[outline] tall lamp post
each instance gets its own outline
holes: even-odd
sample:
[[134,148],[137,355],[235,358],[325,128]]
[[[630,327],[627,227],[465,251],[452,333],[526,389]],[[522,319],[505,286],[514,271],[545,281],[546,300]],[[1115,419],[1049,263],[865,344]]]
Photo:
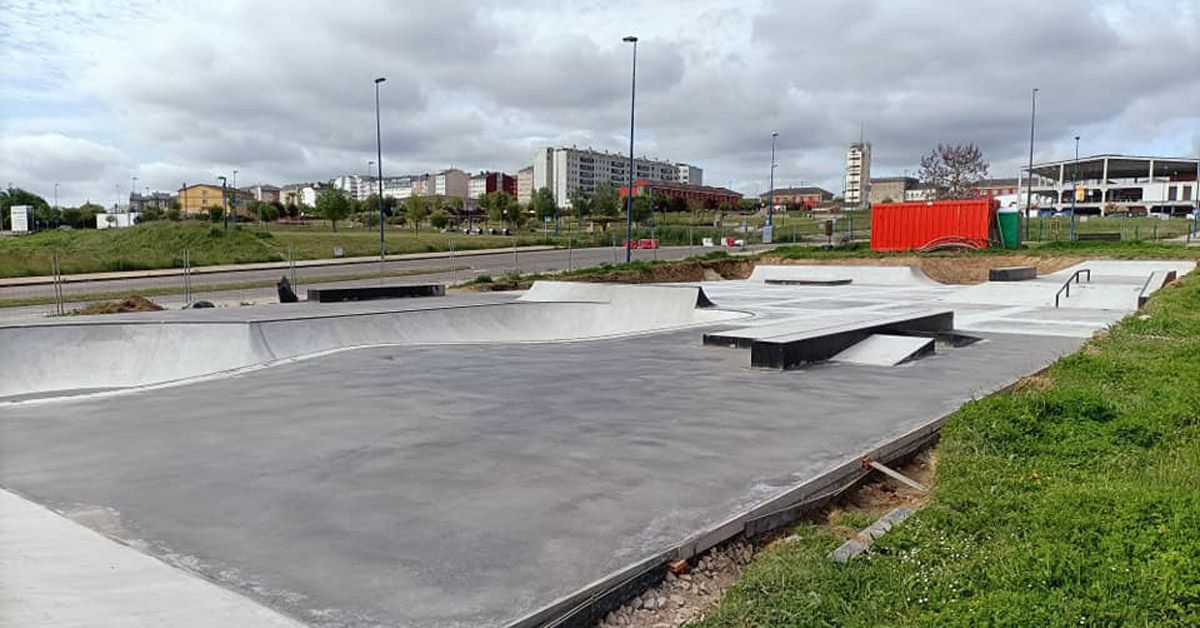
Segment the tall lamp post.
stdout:
[[771,134],[771,158],[769,180],[767,212],[766,222],[767,226],[773,226],[774,187],[774,172],[777,166],[775,158],[776,152],[776,140],[779,134],[773,131]]
[[380,106],[379,85],[387,79],[384,77],[374,78],[376,107],[377,135],[377,158],[376,163],[378,170],[378,197],[380,252],[381,264],[384,262],[386,253],[384,230],[384,215],[383,190],[381,136]]
[[1027,185],[1027,194],[1025,210],[1025,240],[1030,241],[1030,214],[1032,206],[1032,196],[1033,178],[1034,174],[1032,170],[1033,162],[1035,121],[1036,117],[1036,96],[1038,92],[1038,88],[1033,88],[1031,92],[1031,111],[1030,140]]
[[1079,146],[1080,136],[1074,136],[1075,144],[1075,159],[1073,165],[1072,178],[1071,201],[1070,234],[1070,238],[1073,242],[1076,237],[1076,216],[1075,218],[1078,174]]
[[229,223],[228,216],[229,212],[228,211],[227,186],[227,178],[224,176],[218,176],[222,184],[222,199],[223,221],[224,228],[227,232]]
[[632,209],[634,189],[634,132],[636,88],[637,36],[625,36],[622,41],[633,44],[631,92],[630,136],[628,186],[628,190],[626,206],[627,214],[627,224],[625,249],[625,259],[627,263],[631,261],[632,241]]

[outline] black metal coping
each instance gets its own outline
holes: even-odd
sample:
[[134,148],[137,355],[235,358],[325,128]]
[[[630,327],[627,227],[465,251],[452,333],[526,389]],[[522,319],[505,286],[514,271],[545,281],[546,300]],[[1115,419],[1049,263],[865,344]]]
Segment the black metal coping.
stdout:
[[360,287],[311,289],[307,290],[307,300],[323,303],[349,301],[418,297],[445,296],[445,288],[444,284],[419,284],[415,285],[367,286]]
[[768,285],[791,285],[814,286],[837,286],[852,284],[852,279],[830,279],[826,280],[810,279],[767,279],[763,282]]
[[989,269],[989,281],[1020,281],[1036,279],[1037,275],[1037,270],[1035,266],[1015,266],[1013,267],[993,268]]

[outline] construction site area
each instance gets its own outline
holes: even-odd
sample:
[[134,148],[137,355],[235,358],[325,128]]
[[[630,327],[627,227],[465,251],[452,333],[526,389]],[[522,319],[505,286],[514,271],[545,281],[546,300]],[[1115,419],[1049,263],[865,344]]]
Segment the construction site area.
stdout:
[[1078,348],[1195,265],[1189,261],[1126,261],[1059,258],[1024,266],[974,268],[947,284],[932,278],[951,270],[892,262],[779,265],[730,261],[726,277],[713,272],[675,283],[587,283],[538,280],[525,290],[369,301],[317,302],[34,320],[0,326],[2,497],[0,616],[9,625],[63,625],[133,618],[138,625],[487,626],[592,625],[666,576],[666,566],[792,524],[807,508],[861,476],[862,461],[899,462],[930,446],[945,418],[964,403],[1006,388]]

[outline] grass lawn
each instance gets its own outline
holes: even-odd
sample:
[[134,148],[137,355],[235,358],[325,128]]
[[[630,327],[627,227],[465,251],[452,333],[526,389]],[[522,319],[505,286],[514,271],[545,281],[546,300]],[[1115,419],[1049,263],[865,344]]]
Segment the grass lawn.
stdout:
[[946,425],[937,451],[938,477],[928,506],[880,539],[870,553],[845,565],[830,562],[825,555],[842,541],[822,526],[801,525],[796,542],[776,544],[762,552],[701,626],[849,626],[1006,625],[1035,626],[1200,625],[1200,275],[1193,273],[1155,296],[1141,315],[1133,315],[1074,355],[1062,359],[1020,393],[994,395],[963,406]]
[[[297,259],[320,259],[333,257],[335,247],[341,247],[345,256],[371,256],[379,253],[378,231],[341,228],[336,232],[323,225],[302,228],[273,226],[268,230],[247,225],[225,231],[219,226],[201,222],[153,222],[128,229],[55,231],[45,231],[25,236],[0,238],[0,277],[51,275],[51,255],[57,251],[63,274],[182,267],[183,250],[190,250],[192,266],[200,266],[287,260],[289,248]],[[451,237],[425,229],[415,234],[411,229],[389,228],[386,233],[388,254],[446,251],[451,246]],[[458,234],[452,239],[455,250],[512,247],[515,238],[501,236],[469,236]],[[518,245],[544,244],[549,242],[539,235],[527,234],[516,238]]]

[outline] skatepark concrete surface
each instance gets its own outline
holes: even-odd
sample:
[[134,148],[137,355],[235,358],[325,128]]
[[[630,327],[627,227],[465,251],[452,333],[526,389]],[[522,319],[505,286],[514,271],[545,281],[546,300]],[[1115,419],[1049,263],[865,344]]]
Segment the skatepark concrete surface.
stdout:
[[[1077,349],[1090,335],[1131,312],[1150,272],[1193,268],[1181,262],[1088,262],[1093,277],[1054,309],[1053,294],[1073,269],[1018,285],[939,285],[905,269],[909,279],[860,275],[861,267],[821,267],[826,280],[851,279],[842,285],[770,285],[758,278],[682,286],[538,285],[521,298],[504,295],[156,313],[0,327],[0,347],[20,346],[21,358],[0,357],[6,379],[19,364],[42,361],[35,373],[6,386],[0,406],[0,487],[0,603],[46,626],[76,625],[81,612],[103,625],[135,625],[164,604],[200,622],[217,607],[236,614],[226,625],[271,626],[292,620],[315,626],[500,626],[516,621],[588,585],[685,541],[871,449],[944,417],[965,402],[993,392]],[[957,329],[982,340],[888,367],[830,362],[783,372],[751,369],[745,349],[702,346],[704,332],[788,320],[821,323],[922,309],[954,309]],[[149,567],[130,567],[122,579],[109,579],[109,565],[146,559],[179,577],[169,597],[157,598],[151,585],[166,578]],[[48,547],[45,524],[30,524],[30,512],[63,526],[91,540]],[[1001,303],[985,302],[986,286],[1012,293]],[[802,279],[808,266],[761,272]],[[102,602],[68,601],[76,590],[92,591]],[[201,365],[161,372],[173,360]],[[716,307],[697,307],[701,290]]]

